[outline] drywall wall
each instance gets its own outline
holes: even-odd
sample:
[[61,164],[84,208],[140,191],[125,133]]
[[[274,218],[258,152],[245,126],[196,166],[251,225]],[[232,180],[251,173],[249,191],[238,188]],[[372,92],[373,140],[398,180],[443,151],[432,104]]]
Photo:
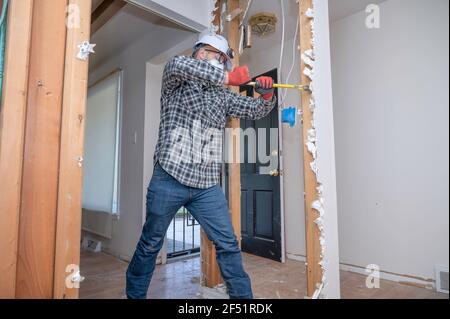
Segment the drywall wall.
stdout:
[[389,0],[380,5],[381,29],[367,29],[365,25],[366,12],[361,12],[331,24],[333,86],[335,125],[339,219],[339,237],[341,262],[365,267],[370,264],[377,264],[385,271],[434,279],[433,264],[449,265],[449,121],[448,74],[449,38],[449,2],[445,0],[422,1],[418,0]]
[[335,153],[333,103],[331,69],[328,0],[313,0],[314,23],[313,32],[314,50],[313,89],[313,94],[315,102],[314,115],[314,126],[316,130],[316,137],[317,157],[316,161],[317,173],[317,180],[320,182],[324,214],[322,218],[324,243],[322,243],[322,263],[325,279],[322,294],[325,298],[340,298],[339,250],[338,241],[338,219],[336,185],[336,176]]
[[[192,43],[197,39],[197,35],[189,31],[183,30],[177,27],[172,27],[166,23],[154,25],[149,33],[130,44],[122,51],[110,53],[104,61],[97,63],[95,69],[90,69],[89,82],[94,83],[115,69],[123,69],[123,91],[121,151],[121,167],[119,203],[119,216],[113,219],[112,239],[102,239],[104,250],[125,260],[130,260],[142,230],[144,211],[144,176],[144,162],[149,160],[149,154],[145,148],[146,114],[159,113],[159,105],[153,110],[145,110],[146,100],[146,63],[152,58],[181,43]],[[102,50],[102,44],[98,43],[96,49],[98,51]],[[149,150],[151,154],[154,149]]]

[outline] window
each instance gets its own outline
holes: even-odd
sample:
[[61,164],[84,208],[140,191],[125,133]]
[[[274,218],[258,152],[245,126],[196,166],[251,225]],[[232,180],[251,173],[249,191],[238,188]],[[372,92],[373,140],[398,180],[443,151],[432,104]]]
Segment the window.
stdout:
[[83,208],[88,210],[118,214],[119,169],[120,129],[121,84],[122,72],[117,71],[90,87],[88,93],[86,117],[83,186]]

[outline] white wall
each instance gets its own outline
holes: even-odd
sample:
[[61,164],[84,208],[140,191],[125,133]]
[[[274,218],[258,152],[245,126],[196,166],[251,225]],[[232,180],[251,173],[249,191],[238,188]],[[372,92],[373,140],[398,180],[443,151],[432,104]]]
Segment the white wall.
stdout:
[[[198,37],[191,32],[182,30],[178,28],[171,28],[165,24],[154,28],[151,33],[127,46],[125,50],[118,52],[112,52],[108,59],[99,64],[94,70],[90,70],[89,82],[93,83],[117,68],[123,69],[123,109],[121,147],[121,174],[119,218],[113,221],[112,240],[102,239],[105,250],[114,255],[130,261],[142,229],[144,212],[144,186],[147,182],[143,178],[148,178],[148,174],[144,175],[144,168],[152,158],[154,149],[145,150],[145,145],[144,135],[146,131],[146,118],[159,118],[159,105],[155,105],[153,110],[146,110],[146,81],[147,77],[146,66],[150,59],[161,54],[165,51],[192,37],[192,44]],[[95,48],[101,51],[101,42]]]
[[361,12],[333,23],[331,27],[333,83],[339,215],[339,235],[341,262],[365,267],[370,264],[378,264],[384,271],[434,279],[433,268],[435,264],[449,265],[449,156],[449,121],[448,75],[449,65],[448,19],[449,4],[447,0],[422,1],[418,0],[390,0],[381,4],[381,28],[369,30],[365,26],[365,13]]
[[323,257],[325,271],[324,276],[326,277],[323,295],[327,298],[340,298],[339,248],[338,241],[338,223],[335,156],[335,151],[333,102],[331,68],[330,45],[329,23],[328,0],[313,0],[314,8],[314,29],[315,37],[314,52],[315,58],[313,82],[314,88],[315,110],[313,119],[315,124],[316,134],[317,159],[316,162],[318,172],[317,177],[318,182],[323,186],[323,206],[324,210],[323,223],[323,235],[325,239]]

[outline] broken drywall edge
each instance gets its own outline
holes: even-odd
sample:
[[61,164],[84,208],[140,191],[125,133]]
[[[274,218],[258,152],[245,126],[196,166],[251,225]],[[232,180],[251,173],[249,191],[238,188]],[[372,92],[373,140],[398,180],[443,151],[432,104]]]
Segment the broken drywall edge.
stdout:
[[217,33],[219,30],[219,26],[215,25],[214,22],[218,13],[220,14],[219,8],[217,5],[218,0],[215,0],[213,4],[213,9],[210,14],[210,33]]
[[322,276],[320,285],[317,288],[314,294],[317,298],[326,298],[323,288],[327,286],[326,277],[326,244],[324,224],[324,218],[325,212],[323,194],[323,185],[320,180],[316,159],[318,155],[317,136],[315,121],[315,112],[316,106],[314,94],[314,81],[315,53],[314,55],[316,31],[315,33],[314,9],[310,8],[304,13],[310,19],[311,31],[311,41],[312,49],[306,50],[301,54],[301,58],[305,66],[303,72],[303,74],[309,78],[311,83],[309,85],[311,93],[310,104],[309,108],[312,114],[311,123],[311,128],[308,132],[307,142],[307,149],[313,155],[313,160],[310,164],[310,167],[316,176],[318,199],[312,203],[312,208],[318,212],[319,216],[314,222],[317,226],[320,233],[319,241],[320,245],[320,260],[319,264],[322,271]]
[[323,184],[319,182],[317,188],[316,187],[319,197],[323,198],[323,191],[324,187],[323,189]]
[[[309,107],[311,112],[314,113],[315,111],[315,100],[314,95],[311,95],[310,101],[310,105]],[[312,91],[313,87],[312,84],[314,83],[312,82],[311,83],[310,88]]]
[[310,167],[311,169],[315,174],[317,177],[318,173],[317,163],[318,162],[314,161],[310,163]]
[[315,143],[310,142],[306,142],[308,151],[312,154],[314,160],[316,159],[317,155],[317,149]]
[[324,209],[323,204],[324,201],[322,197],[318,198],[320,199],[314,201],[312,204],[312,208],[318,212],[319,214],[319,218],[323,217],[325,213]]
[[314,72],[315,71],[311,68],[307,66],[305,66],[305,68],[303,72],[303,74],[307,76],[310,80],[313,80]]
[[308,54],[306,54],[306,50],[301,56],[302,61],[308,66],[312,69],[314,68],[314,62],[315,62],[313,58]]
[[315,55],[313,49],[309,49],[307,50],[302,54],[306,57],[310,59],[315,60]]
[[308,130],[308,142],[314,142],[315,144],[316,140],[316,132],[315,128],[312,128]]

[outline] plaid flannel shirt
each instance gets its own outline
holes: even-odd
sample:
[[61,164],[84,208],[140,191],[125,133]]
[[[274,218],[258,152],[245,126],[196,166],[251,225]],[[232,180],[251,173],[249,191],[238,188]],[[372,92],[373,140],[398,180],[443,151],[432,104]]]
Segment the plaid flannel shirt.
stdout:
[[163,169],[182,184],[192,187],[206,189],[219,183],[223,158],[222,157],[222,136],[217,136],[223,132],[226,125],[227,117],[241,118],[257,120],[268,115],[276,104],[276,98],[267,101],[260,97],[256,99],[234,93],[224,87],[225,72],[212,66],[208,62],[183,56],[176,56],[169,61],[165,67],[162,82],[159,136],[154,156],[154,164],[159,163]]

